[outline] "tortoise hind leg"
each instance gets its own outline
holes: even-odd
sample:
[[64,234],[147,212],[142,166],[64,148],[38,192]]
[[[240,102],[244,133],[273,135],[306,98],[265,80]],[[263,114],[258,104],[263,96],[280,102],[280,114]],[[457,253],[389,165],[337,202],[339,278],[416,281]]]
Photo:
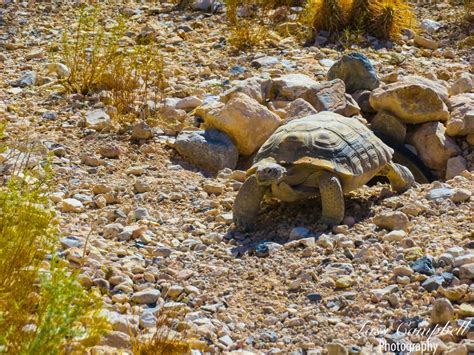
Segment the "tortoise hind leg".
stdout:
[[253,228],[260,206],[260,204],[267,189],[267,187],[259,185],[255,176],[249,176],[241,187],[235,199],[233,206],[233,220],[237,227],[246,230]]
[[344,217],[345,208],[342,188],[339,180],[336,175],[328,172],[324,172],[320,174],[319,183],[319,187],[322,203],[322,216],[319,222],[331,226],[340,224]]
[[413,175],[409,169],[401,165],[391,162],[382,168],[378,175],[386,176],[389,179],[391,187],[395,192],[401,193],[407,190],[411,187],[415,185],[415,179]]

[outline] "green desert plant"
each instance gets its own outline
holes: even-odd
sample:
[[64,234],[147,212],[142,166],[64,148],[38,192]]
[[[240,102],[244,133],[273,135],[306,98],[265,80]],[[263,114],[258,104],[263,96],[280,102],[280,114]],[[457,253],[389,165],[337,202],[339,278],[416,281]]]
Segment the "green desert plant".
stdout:
[[85,289],[77,282],[75,273],[71,273],[64,267],[60,266],[58,260],[52,259],[50,270],[41,274],[39,287],[40,291],[38,307],[35,313],[35,327],[34,336],[29,343],[25,345],[26,352],[30,354],[61,354],[61,349],[70,348],[80,349],[97,344],[101,337],[108,328],[106,321],[100,314],[101,310],[99,296]]
[[65,267],[60,267],[54,262],[48,263],[45,258],[53,252],[58,239],[55,217],[46,197],[51,175],[47,164],[43,169],[43,174],[24,170],[10,177],[5,185],[0,186],[0,352],[19,354],[54,354],[62,352],[65,348],[74,343],[78,346],[96,343],[101,332],[105,330],[104,321],[97,315],[102,306],[95,297],[76,283],[75,278]]

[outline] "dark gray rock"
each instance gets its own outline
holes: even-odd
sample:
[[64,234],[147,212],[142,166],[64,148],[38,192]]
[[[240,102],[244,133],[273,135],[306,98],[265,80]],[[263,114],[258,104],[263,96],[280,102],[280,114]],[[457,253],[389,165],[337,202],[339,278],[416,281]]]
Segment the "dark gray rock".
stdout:
[[203,131],[184,131],[180,133],[176,139],[175,148],[181,156],[191,163],[214,173],[225,168],[235,169],[238,159],[239,154],[236,146],[232,140],[224,133],[214,129]]
[[379,79],[375,70],[368,58],[364,55],[358,52],[354,52],[344,56],[333,65],[329,70],[327,76],[329,80],[333,80],[337,78],[342,79],[345,83],[347,92],[352,93],[358,90],[373,90],[379,86]]
[[35,85],[37,78],[37,76],[35,72],[31,71],[25,71],[22,76],[18,79],[10,82],[10,85],[14,87],[19,87],[21,88],[29,86]]
[[429,276],[434,274],[435,270],[433,266],[433,260],[431,257],[425,256],[423,257],[418,259],[414,262],[412,263],[411,267],[414,271],[418,273],[427,275]]
[[422,287],[429,292],[436,290],[440,287],[442,286],[445,281],[444,277],[439,275],[437,276],[433,276],[427,279],[422,283]]

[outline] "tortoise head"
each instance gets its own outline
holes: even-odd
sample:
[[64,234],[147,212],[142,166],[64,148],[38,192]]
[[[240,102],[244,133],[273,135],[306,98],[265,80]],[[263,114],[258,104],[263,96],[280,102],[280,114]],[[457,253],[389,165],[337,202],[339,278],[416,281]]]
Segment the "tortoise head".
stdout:
[[279,182],[287,171],[284,167],[276,163],[271,162],[271,163],[264,164],[257,166],[255,173],[256,178],[259,185],[265,186],[269,186],[273,183]]

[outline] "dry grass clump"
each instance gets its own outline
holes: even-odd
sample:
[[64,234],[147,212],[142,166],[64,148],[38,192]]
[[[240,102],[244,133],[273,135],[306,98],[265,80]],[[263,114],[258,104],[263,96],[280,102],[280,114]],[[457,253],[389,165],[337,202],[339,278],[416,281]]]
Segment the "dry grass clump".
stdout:
[[72,30],[64,31],[60,47],[61,62],[65,64],[69,70],[69,74],[61,81],[68,92],[86,95],[102,91],[106,91],[102,97],[106,99],[106,103],[116,107],[118,114],[116,118],[120,121],[132,121],[143,115],[147,116],[148,112],[145,108],[152,92],[155,93],[154,97],[161,96],[156,94],[161,93],[164,86],[163,65],[163,59],[157,45],[152,41],[148,41],[144,44],[129,45],[124,39],[128,30],[127,25],[123,17],[118,17],[108,24],[104,23],[99,6],[90,7],[84,6],[79,11],[76,23],[72,26]]
[[252,48],[262,44],[268,34],[269,12],[273,5],[270,1],[248,0],[226,0],[226,13],[229,24],[229,34],[227,38],[230,45],[242,50]]
[[192,336],[182,328],[180,320],[184,313],[180,310],[165,310],[162,308],[157,315],[156,327],[152,333],[141,336],[132,336],[132,353],[135,355],[172,355],[191,354],[193,349],[206,351],[206,344],[196,339],[196,337]]
[[[46,194],[50,179],[47,166],[43,168],[43,173],[26,170],[27,162],[23,162],[14,173],[0,188],[0,352],[16,354],[58,354],[73,345],[78,349],[96,343],[106,327],[105,321],[97,314],[101,308],[100,302],[88,291],[84,289],[76,282],[75,275],[70,273],[67,268],[59,266],[55,259],[48,263],[44,259],[53,252],[58,237],[53,212],[49,209]],[[4,129],[0,127],[0,138]]]

